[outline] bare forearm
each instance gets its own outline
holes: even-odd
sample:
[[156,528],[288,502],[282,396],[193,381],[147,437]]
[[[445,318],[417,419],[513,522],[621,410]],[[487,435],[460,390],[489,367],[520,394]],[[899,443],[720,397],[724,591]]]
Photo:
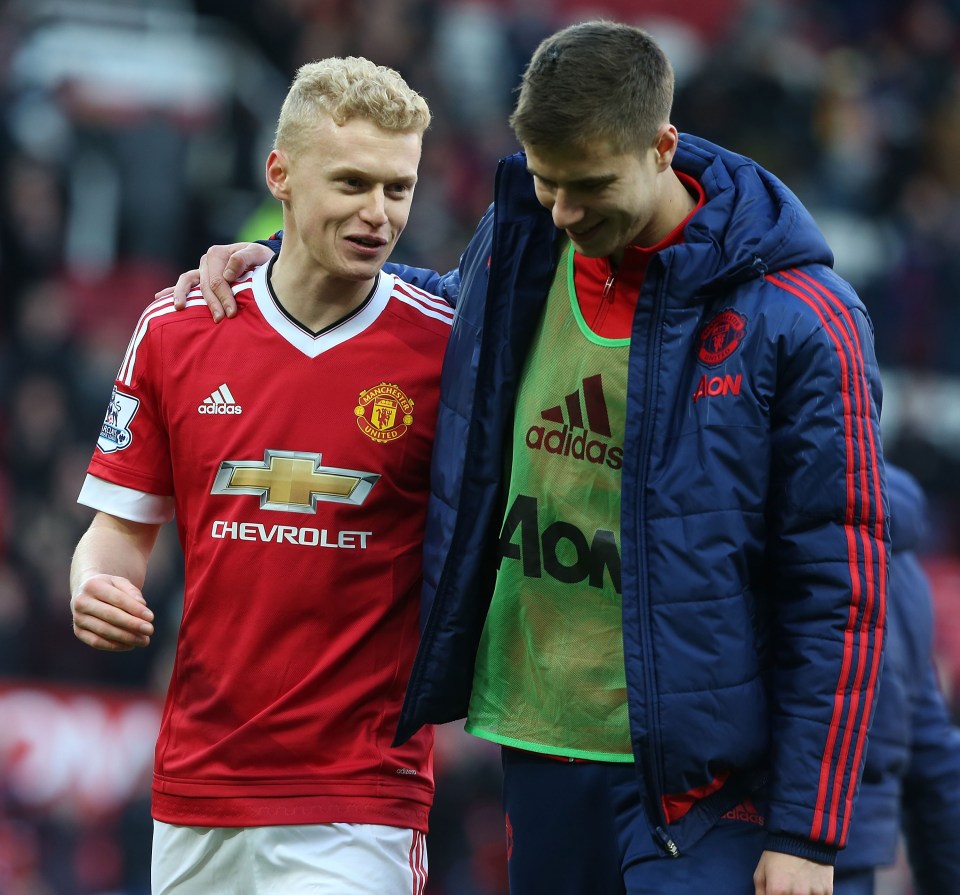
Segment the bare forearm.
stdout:
[[125,578],[138,587],[142,587],[146,575],[147,563],[158,533],[158,527],[130,523],[100,512],[77,544],[71,565],[70,578],[71,593],[75,591],[84,580],[95,574],[107,574]]
[[70,571],[71,609],[76,636],[83,642],[97,649],[121,651],[148,644],[153,631],[153,614],[147,606],[141,591],[145,579],[148,560],[159,531],[159,526],[128,522],[100,512],[77,545]]

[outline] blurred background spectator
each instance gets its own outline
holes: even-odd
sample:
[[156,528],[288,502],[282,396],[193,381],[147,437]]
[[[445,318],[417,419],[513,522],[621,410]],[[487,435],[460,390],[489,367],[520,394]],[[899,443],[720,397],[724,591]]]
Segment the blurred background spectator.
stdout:
[[[142,308],[212,243],[267,236],[281,217],[262,183],[279,104],[298,65],[325,55],[363,55],[396,68],[426,97],[433,111],[412,218],[394,259],[444,270],[452,267],[491,197],[496,159],[517,149],[506,122],[523,65],[540,39],[563,24],[600,15],[640,24],[654,33],[674,60],[678,81],[674,124],[757,159],[784,179],[810,207],[835,249],[838,270],[857,287],[871,311],[884,378],[883,435],[887,454],[916,475],[929,495],[934,525],[923,561],[932,581],[939,619],[937,656],[948,697],[960,707],[960,322],[960,5],[956,0],[775,0],[539,0],[377,0],[0,0],[0,574],[0,895],[146,895],[149,891],[149,776],[159,697],[165,688],[181,595],[181,567],[174,532],[165,531],[148,576],[147,596],[158,616],[159,634],[150,650],[114,655],[83,648],[71,633],[67,587],[70,552],[90,518],[75,500],[127,339]],[[432,895],[506,895],[498,752],[449,724],[438,732],[438,789],[430,846]],[[902,866],[883,875],[883,895],[909,893]]]

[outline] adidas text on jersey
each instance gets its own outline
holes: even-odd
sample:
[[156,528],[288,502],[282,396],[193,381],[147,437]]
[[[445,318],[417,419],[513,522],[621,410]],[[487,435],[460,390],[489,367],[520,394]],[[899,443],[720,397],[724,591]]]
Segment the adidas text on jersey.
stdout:
[[242,414],[242,407],[235,400],[226,383],[223,383],[198,405],[198,413],[221,415],[228,414]]

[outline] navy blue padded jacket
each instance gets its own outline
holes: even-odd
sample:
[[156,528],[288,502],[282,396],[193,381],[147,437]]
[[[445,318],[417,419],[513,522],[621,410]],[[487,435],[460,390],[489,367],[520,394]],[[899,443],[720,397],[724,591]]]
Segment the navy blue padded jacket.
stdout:
[[[744,796],[761,788],[769,793],[768,848],[830,863],[847,837],[882,657],[888,542],[879,423],[881,391],[868,314],[851,287],[832,270],[833,255],[808,212],[782,182],[750,160],[683,134],[673,166],[700,181],[707,200],[685,227],[684,241],[653,257],[638,301],[632,332],[622,477],[621,551],[624,647],[633,751],[645,806],[667,853],[681,852]],[[503,503],[504,452],[520,373],[556,266],[561,235],[537,200],[522,153],[499,162],[494,201],[454,271],[444,276],[395,265],[393,272],[455,303],[457,312],[444,366],[424,561],[424,630],[397,736],[402,742],[423,724],[452,721],[466,715],[478,642],[491,597]]]

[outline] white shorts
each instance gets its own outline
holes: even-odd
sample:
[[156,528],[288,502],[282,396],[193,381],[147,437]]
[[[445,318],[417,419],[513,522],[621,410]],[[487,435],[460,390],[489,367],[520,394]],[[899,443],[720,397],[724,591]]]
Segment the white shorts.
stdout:
[[240,828],[179,826],[154,821],[152,868],[152,895],[359,895],[423,895],[428,877],[425,835],[418,831],[383,825],[338,823],[310,825],[284,825]]

